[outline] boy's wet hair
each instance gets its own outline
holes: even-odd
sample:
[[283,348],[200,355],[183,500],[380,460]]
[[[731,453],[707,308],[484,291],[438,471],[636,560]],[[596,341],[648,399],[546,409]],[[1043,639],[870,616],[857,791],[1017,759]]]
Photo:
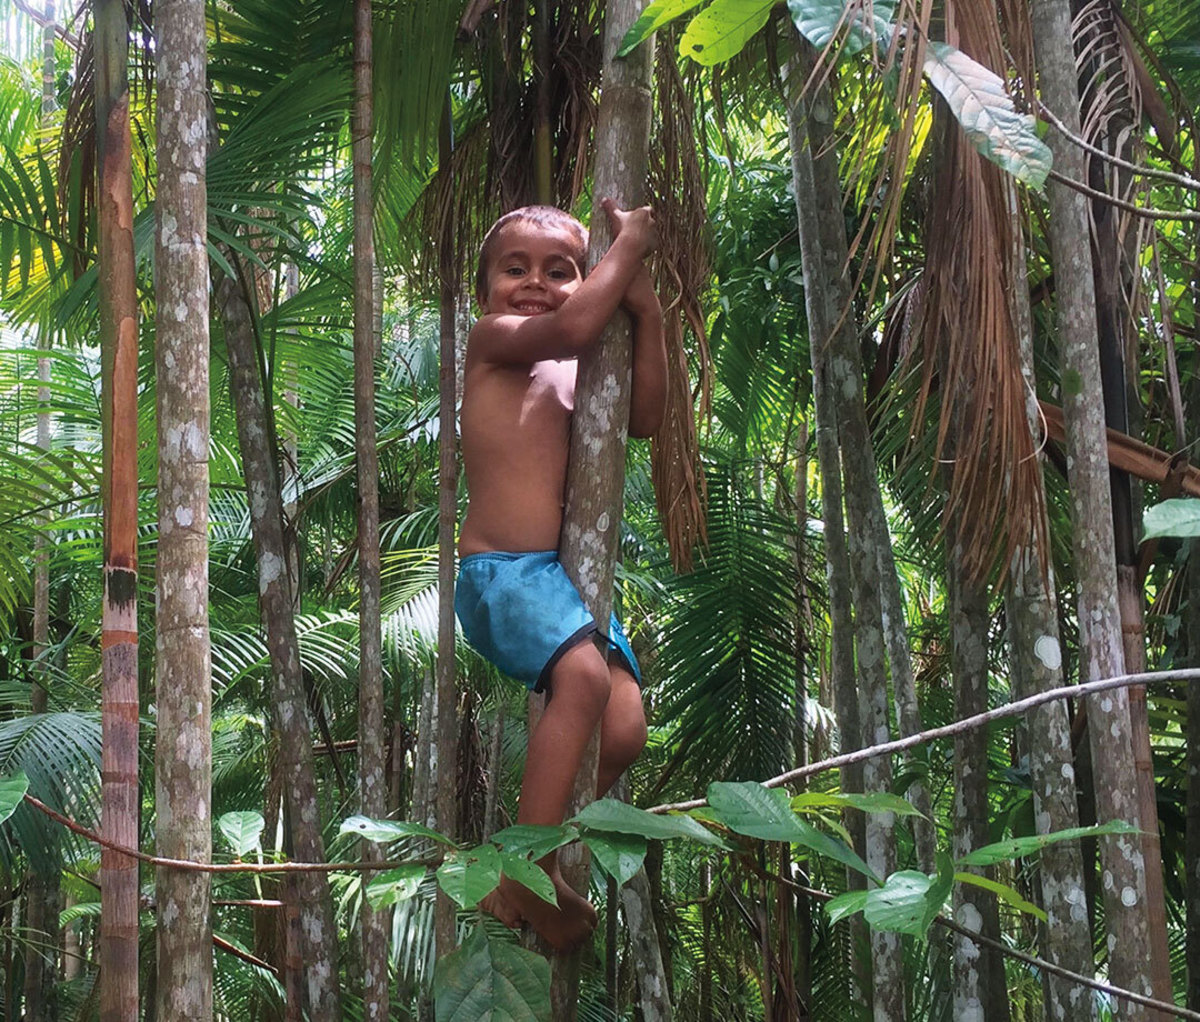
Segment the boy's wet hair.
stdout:
[[498,238],[504,227],[515,222],[528,222],[540,227],[565,228],[576,236],[578,243],[576,258],[582,273],[585,268],[588,242],[588,230],[574,217],[557,207],[541,205],[532,205],[512,210],[499,218],[490,228],[484,238],[479,255],[475,284],[477,298],[487,297],[487,277],[490,261]]

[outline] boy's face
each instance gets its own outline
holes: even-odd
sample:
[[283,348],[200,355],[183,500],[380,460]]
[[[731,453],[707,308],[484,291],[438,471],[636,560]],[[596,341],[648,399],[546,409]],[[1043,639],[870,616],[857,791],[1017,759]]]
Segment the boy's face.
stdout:
[[510,314],[533,316],[556,310],[581,283],[582,273],[578,258],[579,240],[569,229],[539,225],[528,221],[516,220],[502,228],[487,270],[487,291],[478,297],[483,314]]

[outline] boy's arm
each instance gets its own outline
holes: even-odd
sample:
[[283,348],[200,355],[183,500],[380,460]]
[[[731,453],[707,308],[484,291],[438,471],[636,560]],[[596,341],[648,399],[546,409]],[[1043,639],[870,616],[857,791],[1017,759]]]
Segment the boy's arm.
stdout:
[[609,217],[615,236],[609,249],[580,285],[557,309],[540,315],[492,314],[481,317],[472,328],[469,340],[476,358],[498,363],[531,363],[545,359],[577,356],[596,342],[621,303],[631,282],[642,269],[642,260],[656,246],[656,235],[652,213],[648,207],[627,211],[618,210],[610,199],[602,204]]
[[655,434],[661,426],[665,411],[667,387],[667,364],[661,306],[647,270],[643,267],[626,292],[624,306],[633,319],[632,381],[629,423],[629,436],[641,438],[649,437]]

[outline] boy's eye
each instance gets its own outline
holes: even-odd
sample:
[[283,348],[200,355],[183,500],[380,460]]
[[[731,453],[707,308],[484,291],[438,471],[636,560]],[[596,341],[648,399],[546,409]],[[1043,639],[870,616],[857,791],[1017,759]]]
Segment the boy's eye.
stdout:
[[553,269],[549,271],[548,276],[552,279],[559,280],[568,278],[568,275],[566,271],[562,269]]
[[506,274],[512,276],[520,276],[524,271],[521,266],[514,265],[507,268],[503,271]]

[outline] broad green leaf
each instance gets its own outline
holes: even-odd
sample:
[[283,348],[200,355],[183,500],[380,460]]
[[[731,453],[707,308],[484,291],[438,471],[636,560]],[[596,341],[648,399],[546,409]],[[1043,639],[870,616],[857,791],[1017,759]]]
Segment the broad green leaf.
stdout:
[[518,824],[504,829],[494,834],[489,840],[504,851],[528,857],[537,860],[575,839],[578,835],[574,828],[559,826],[522,825]]
[[22,802],[29,786],[28,778],[22,770],[11,776],[0,779],[0,823],[8,819]]
[[346,819],[341,825],[339,834],[351,833],[373,842],[391,842],[407,837],[423,837],[453,847],[454,843],[438,832],[421,824],[403,821],[379,820],[357,815]]
[[798,31],[817,49],[824,50],[837,37],[846,39],[839,52],[840,57],[851,56],[870,46],[885,47],[889,45],[895,4],[894,0],[796,0],[788,0],[789,12]]
[[1139,833],[1138,829],[1125,821],[1111,821],[1105,824],[1088,827],[1070,828],[1049,834],[1010,839],[979,848],[958,860],[957,866],[985,866],[1026,856],[1054,843],[1086,837],[1116,834],[1130,834]]
[[943,906],[953,884],[954,876],[953,862],[945,852],[938,852],[939,872],[933,876],[907,870],[891,874],[883,886],[869,891],[863,907],[864,918],[874,929],[904,933],[919,937],[924,935]]
[[793,841],[798,831],[799,819],[791,809],[787,793],[779,789],[768,789],[759,782],[714,782],[707,788],[707,800],[717,818],[735,832],[764,840],[781,841]]
[[826,904],[825,909],[832,923],[836,923],[843,919],[860,911],[864,908],[870,892],[865,890],[852,890],[835,897]]
[[1052,152],[1037,134],[1035,120],[1031,115],[1017,112],[999,76],[952,46],[932,41],[927,48],[924,69],[925,75],[943,97],[973,146],[984,156],[1027,184],[1041,190],[1052,165]]
[[786,793],[776,789],[768,789],[756,782],[715,782],[709,786],[707,794],[710,805],[718,818],[735,832],[766,840],[784,841],[802,846],[876,879],[865,862],[845,843],[819,830],[793,812]]
[[261,847],[261,835],[266,823],[262,815],[253,811],[236,811],[223,814],[217,821],[218,828],[229,844],[235,857],[241,858]]
[[506,876],[527,888],[544,901],[557,906],[557,895],[552,881],[549,876],[540,866],[521,855],[506,851],[500,853],[501,869]]
[[923,815],[901,796],[888,792],[862,793],[825,793],[806,792],[795,796],[791,801],[791,807],[795,810],[800,811],[811,808],[838,807],[850,807],[866,812],[891,812],[898,816],[919,816]]
[[644,10],[625,35],[617,51],[617,57],[625,57],[635,48],[659,28],[700,4],[704,0],[654,0]]
[[652,814],[615,799],[602,799],[587,805],[572,821],[595,831],[613,832],[640,835],[646,838],[664,840],[676,838],[689,838],[707,845],[724,847],[724,842],[716,835],[688,816],[676,814]]
[[1145,539],[1167,536],[1174,537],[1200,537],[1200,499],[1184,497],[1165,500],[1146,509],[1143,518]]
[[1014,888],[977,874],[966,872],[957,872],[954,877],[958,882],[979,887],[991,892],[1020,911],[1030,914],[1044,922],[1048,918],[1046,912],[1037,906],[1023,898]]
[[481,927],[476,927],[461,947],[438,960],[434,976],[435,1020],[441,1022],[550,1022],[550,969],[546,959],[509,941],[489,941]]
[[634,876],[642,866],[647,852],[647,844],[645,839],[637,835],[610,834],[589,834],[583,838],[583,842],[590,850],[600,867],[621,886]]
[[469,850],[451,853],[437,871],[438,882],[443,891],[463,908],[471,908],[500,884],[501,855],[492,844],[484,844]]
[[705,66],[712,66],[727,60],[739,52],[753,35],[767,23],[774,0],[716,0],[691,20],[679,42],[679,52]]
[[426,872],[426,867],[419,864],[406,864],[381,873],[366,888],[366,897],[371,906],[377,909],[393,905],[416,896]]

